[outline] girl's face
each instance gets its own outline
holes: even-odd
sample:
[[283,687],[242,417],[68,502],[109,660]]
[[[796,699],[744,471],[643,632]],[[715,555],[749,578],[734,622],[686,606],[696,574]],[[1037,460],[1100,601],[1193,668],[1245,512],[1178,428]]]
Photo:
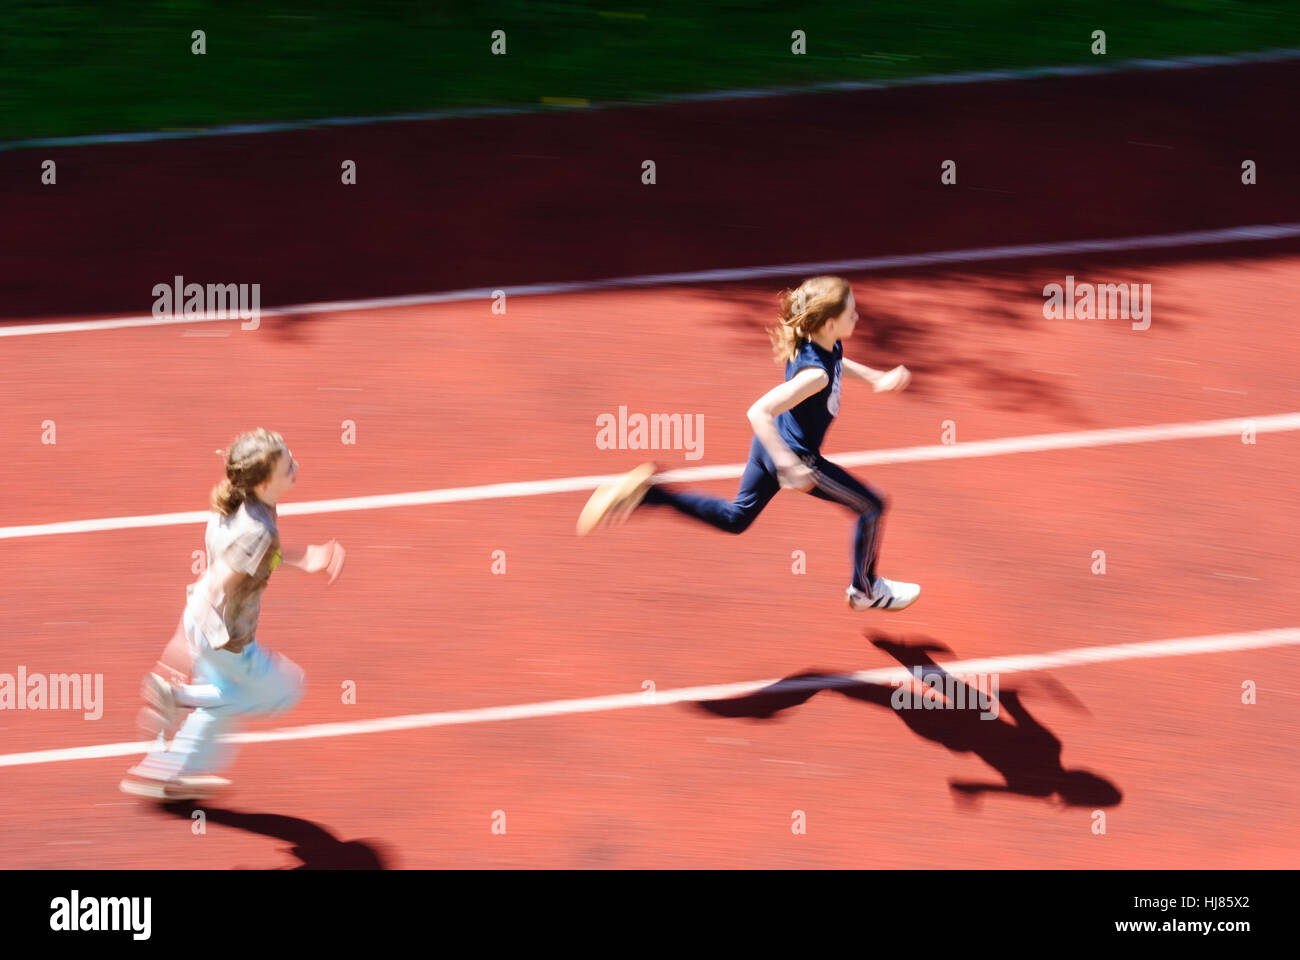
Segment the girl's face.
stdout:
[[273,504],[277,502],[281,496],[295,485],[298,465],[287,448],[284,448],[269,479],[258,487],[258,496],[265,502]]
[[852,337],[858,318],[854,296],[851,291],[847,300],[845,310],[832,322],[835,329],[835,339],[844,340]]

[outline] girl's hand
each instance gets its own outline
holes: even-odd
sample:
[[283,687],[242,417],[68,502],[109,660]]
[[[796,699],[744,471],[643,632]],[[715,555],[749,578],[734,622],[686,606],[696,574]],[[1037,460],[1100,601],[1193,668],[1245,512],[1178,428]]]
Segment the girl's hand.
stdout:
[[323,545],[314,545],[307,547],[301,566],[304,571],[310,573],[319,572],[323,570],[328,572],[329,578],[328,582],[332,584],[337,578],[343,566],[345,558],[345,552],[335,539]]
[[800,461],[789,465],[778,467],[778,477],[781,487],[791,489],[806,491],[814,486],[814,478],[813,471],[805,464]]
[[873,384],[873,389],[878,392],[890,391],[895,392],[905,389],[910,383],[911,375],[905,366],[900,365],[878,377]]

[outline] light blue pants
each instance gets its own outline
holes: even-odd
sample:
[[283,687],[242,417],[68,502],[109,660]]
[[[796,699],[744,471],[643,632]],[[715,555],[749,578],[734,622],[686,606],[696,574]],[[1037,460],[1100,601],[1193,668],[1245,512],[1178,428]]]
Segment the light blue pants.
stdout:
[[233,761],[236,748],[223,738],[235,732],[241,717],[270,717],[290,710],[301,700],[305,690],[305,674],[296,664],[281,655],[267,651],[255,641],[238,654],[213,649],[187,610],[182,621],[193,658],[193,683],[174,687],[179,706],[194,708],[169,745],[164,745],[163,736],[134,772],[143,776],[162,778],[218,773]]

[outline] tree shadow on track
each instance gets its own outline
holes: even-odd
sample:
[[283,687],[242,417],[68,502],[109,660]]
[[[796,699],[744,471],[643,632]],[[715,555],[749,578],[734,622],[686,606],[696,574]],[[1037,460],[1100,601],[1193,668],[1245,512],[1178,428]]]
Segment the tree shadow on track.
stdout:
[[[1148,283],[1164,268],[1253,266],[1259,258],[1300,253],[1300,239],[1270,241],[1262,251],[1236,243],[1156,250],[1093,252],[891,269],[869,272],[839,271],[854,283],[860,320],[855,336],[845,344],[845,354],[879,368],[905,363],[914,375],[908,394],[923,402],[941,404],[971,395],[989,408],[1005,411],[1031,410],[1050,414],[1075,428],[1102,426],[1088,410],[1087,382],[1061,376],[1060,370],[1072,371],[1072,354],[1044,355],[1042,335],[1056,331],[1087,330],[1102,334],[1087,349],[1125,351],[1145,343],[1128,316],[1048,321],[1044,315],[1046,283],[1064,284],[1068,275],[1083,283]],[[764,330],[777,322],[778,290],[799,284],[802,274],[701,285],[701,293],[722,306],[720,322],[737,333],[738,345],[756,357],[768,353]],[[1156,280],[1145,318],[1163,335],[1175,337],[1197,321],[1200,292],[1193,282],[1169,283]]]
[[[972,391],[998,410],[1043,409],[1078,427],[1092,423],[1082,407],[1059,380],[1024,368],[1013,369],[1001,351],[982,352],[977,325],[1009,328],[1025,326],[1021,318],[1008,305],[989,310],[970,320],[967,335],[960,337],[955,329],[933,329],[901,307],[888,307],[883,304],[860,302],[858,309],[862,319],[852,341],[846,344],[846,353],[875,367],[886,369],[902,363],[914,374],[910,394],[932,403],[942,403],[955,391]],[[775,296],[749,289],[729,289],[717,287],[706,292],[735,306],[731,316],[724,322],[740,331],[749,345],[759,348],[766,342],[765,328],[776,325]],[[995,286],[1005,281],[980,277],[983,287]]]
[[299,859],[299,865],[283,869],[300,870],[326,869],[379,870],[388,869],[390,859],[374,841],[341,841],[326,829],[308,820],[277,814],[244,813],[184,801],[160,805],[160,809],[173,816],[189,820],[194,810],[201,809],[208,821],[282,840],[293,846],[283,850]]
[[[910,644],[895,641],[882,634],[867,634],[873,644],[909,669],[920,667],[923,678],[934,678],[939,690],[956,690],[970,709],[895,708],[893,698],[903,687],[865,682],[840,674],[811,672],[789,677],[754,693],[736,698],[696,702],[694,707],[716,716],[770,721],[778,712],[799,706],[826,689],[859,701],[881,706],[894,712],[913,732],[957,752],[973,752],[1001,775],[1003,783],[948,781],[955,798],[964,804],[984,793],[1002,792],[1047,799],[1057,795],[1064,806],[1102,807],[1119,805],[1123,795],[1110,781],[1083,769],[1066,770],[1061,763],[1062,742],[1028,712],[1015,689],[997,691],[998,714],[990,719],[982,718],[975,689],[948,673],[929,656],[930,651],[952,652],[931,640]],[[1081,710],[1083,706],[1053,680],[1042,685],[1052,695]],[[1013,725],[1002,718],[1003,709],[1016,721]]]

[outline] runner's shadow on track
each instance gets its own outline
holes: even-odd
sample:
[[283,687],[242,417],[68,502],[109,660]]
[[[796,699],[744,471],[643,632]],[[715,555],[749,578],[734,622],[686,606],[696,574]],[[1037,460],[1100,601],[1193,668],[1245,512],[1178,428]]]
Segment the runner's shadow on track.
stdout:
[[[894,698],[905,688],[861,681],[845,675],[810,672],[789,677],[754,693],[737,698],[695,702],[694,707],[716,716],[769,720],[779,712],[803,704],[822,691],[831,690],[858,701],[875,704],[895,713],[912,731],[955,752],[973,752],[1001,774],[1003,783],[948,782],[958,802],[969,802],[986,792],[1001,792],[1041,798],[1059,797],[1062,805],[1093,807],[1119,805],[1123,794],[1109,781],[1086,770],[1066,770],[1061,764],[1062,742],[1028,713],[1015,690],[1003,689],[995,697],[998,709],[991,719],[982,718],[976,689],[948,673],[929,656],[929,650],[951,652],[932,641],[906,645],[883,636],[867,634],[874,644],[910,670],[919,666],[923,678],[936,680],[940,690],[953,690],[971,709],[924,708],[919,704],[905,710],[894,705]],[[1015,720],[1014,724],[1001,718],[1004,711]]]
[[389,859],[373,841],[342,841],[318,824],[299,818],[274,814],[252,814],[200,805],[187,801],[161,805],[161,809],[171,815],[190,820],[195,809],[202,809],[208,821],[282,840],[293,845],[284,851],[293,855],[300,861],[299,865],[286,868],[293,870],[331,869],[342,870],[387,870]]

